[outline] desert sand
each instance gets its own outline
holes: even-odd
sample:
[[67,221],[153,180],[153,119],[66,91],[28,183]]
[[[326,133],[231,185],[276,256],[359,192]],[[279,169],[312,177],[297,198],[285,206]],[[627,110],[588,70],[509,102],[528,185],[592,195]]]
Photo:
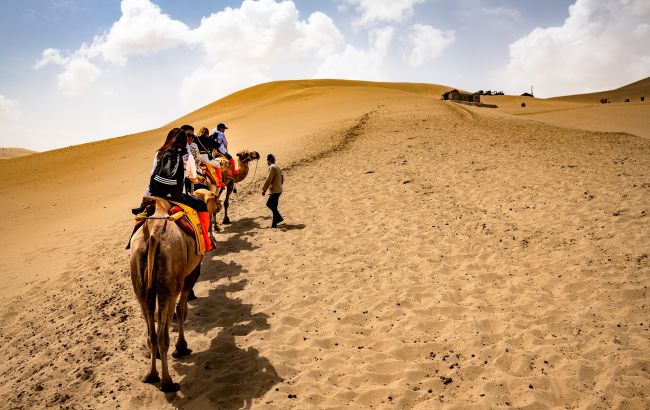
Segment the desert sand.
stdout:
[[[483,96],[481,101],[498,106],[497,111],[506,113],[557,126],[595,131],[622,132],[650,138],[650,77],[614,90],[545,99],[511,96]],[[611,102],[603,105],[599,102],[601,98],[607,99]],[[521,106],[522,102],[526,104],[525,108]],[[641,101],[642,95],[646,100]],[[629,102],[624,101],[629,98]]]
[[[650,141],[647,127],[637,134],[541,122],[536,116],[465,106],[438,100],[445,86],[324,80],[270,83],[241,91],[154,131],[0,162],[1,213],[7,217],[0,237],[3,311],[1,340],[0,397],[3,407],[122,408],[443,408],[650,407],[650,322],[649,283]],[[130,212],[147,184],[151,156],[171,126],[186,123],[211,128],[220,121],[227,123],[233,152],[245,148],[275,154],[287,180],[279,205],[286,222],[270,230],[270,215],[260,191],[267,165],[261,163],[239,187],[229,211],[234,222],[218,234],[218,249],[204,259],[185,333],[193,355],[170,363],[173,378],[182,385],[179,394],[166,395],[139,380],[147,370],[144,324],[131,287],[126,246],[133,222]],[[632,123],[649,112],[628,103],[618,113]],[[546,109],[588,103],[543,100]]]
[[20,148],[12,148],[9,147],[5,148],[0,148],[0,160],[4,159],[8,159],[22,156],[29,155],[34,153],[36,152],[31,150]]

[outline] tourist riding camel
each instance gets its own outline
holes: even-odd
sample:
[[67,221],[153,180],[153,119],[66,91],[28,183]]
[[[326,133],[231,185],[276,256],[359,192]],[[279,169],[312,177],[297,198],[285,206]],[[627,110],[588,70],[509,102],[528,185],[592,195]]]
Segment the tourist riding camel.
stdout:
[[[184,130],[187,136],[188,152],[190,152],[194,159],[196,164],[196,173],[199,175],[203,175],[203,171],[201,166],[202,162],[200,156],[199,149],[195,141],[194,128],[190,125],[183,125],[180,130]],[[194,190],[193,181],[186,179],[186,191],[193,195]]]
[[220,122],[212,132],[212,136],[216,142],[217,146],[217,151],[222,155],[228,159],[230,165],[230,169],[233,174],[233,176],[237,176],[238,174],[237,168],[235,166],[235,162],[233,158],[228,151],[228,143],[227,139],[225,135],[225,130],[229,128]]
[[[165,142],[154,156],[153,167],[148,191],[144,196],[155,196],[179,202],[189,206],[197,211],[200,220],[207,251],[213,250],[213,245],[209,236],[210,218],[205,202],[187,193],[185,181],[188,179],[192,180],[196,178],[196,164],[194,158],[188,151],[187,136],[186,132],[179,128],[174,128],[169,132]],[[134,215],[143,212],[147,205],[143,203],[141,207],[133,210]]]
[[198,146],[201,162],[206,166],[206,170],[208,174],[212,175],[215,180],[215,185],[219,188],[224,188],[223,175],[223,171],[221,166],[221,162],[212,157],[212,152],[217,149],[217,144],[215,140],[210,137],[208,129],[206,127],[202,127],[199,131],[199,133],[196,138],[196,142]]

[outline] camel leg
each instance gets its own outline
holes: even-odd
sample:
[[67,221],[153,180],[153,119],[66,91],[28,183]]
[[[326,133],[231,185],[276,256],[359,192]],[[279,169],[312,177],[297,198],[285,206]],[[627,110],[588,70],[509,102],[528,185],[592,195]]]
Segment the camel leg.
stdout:
[[229,198],[231,194],[233,185],[229,183],[227,187],[226,196],[223,204],[224,212],[224,218],[222,222],[224,224],[230,224],[231,222],[228,216]]
[[151,362],[151,367],[149,373],[141,380],[145,383],[155,383],[160,381],[157,369],[156,370],[157,342],[157,338],[155,326],[155,320],[154,316],[155,312],[155,298],[152,302],[144,300],[141,303],[142,312],[147,326],[147,344],[149,349]]
[[217,214],[216,207],[214,212],[210,214],[211,220],[211,227],[210,232],[211,238],[216,244],[216,240],[213,235],[213,231],[220,232],[220,229],[218,225],[217,218]]
[[219,232],[219,228],[216,219],[216,212],[210,214],[210,225],[209,234],[212,241],[216,244],[217,242],[215,237],[214,236],[214,231],[215,229],[218,233]]
[[173,382],[169,374],[168,365],[168,359],[167,355],[169,347],[169,329],[174,310],[174,302],[176,298],[168,294],[162,296],[160,292],[158,295],[159,305],[159,316],[158,320],[159,326],[157,336],[158,349],[160,354],[162,373],[161,385],[160,390],[164,392],[175,392],[180,390],[180,385]]
[[187,302],[189,293],[192,291],[193,287],[197,281],[200,274],[200,263],[185,280],[183,289],[180,296],[180,299],[177,305],[176,309],[178,321],[178,330],[179,334],[177,342],[175,346],[175,350],[172,354],[173,357],[183,357],[192,353],[192,350],[187,347],[187,343],[184,334],[184,323],[186,319],[188,311],[188,307]]

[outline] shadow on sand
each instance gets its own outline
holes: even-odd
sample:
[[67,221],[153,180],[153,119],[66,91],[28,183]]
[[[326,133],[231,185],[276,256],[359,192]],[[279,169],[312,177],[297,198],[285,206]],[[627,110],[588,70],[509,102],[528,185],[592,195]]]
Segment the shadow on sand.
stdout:
[[[276,227],[278,228],[271,228],[270,226],[270,222],[268,226],[262,226],[261,229],[276,229],[280,231],[285,231],[298,230],[305,229],[306,225],[304,224],[291,224],[282,222]],[[273,217],[260,217],[256,219],[261,219],[271,221]]]
[[[248,280],[231,281],[247,271],[240,265],[233,262],[227,263],[222,260],[221,255],[256,249],[247,239],[260,226],[253,218],[240,220],[226,227],[223,233],[235,233],[227,240],[219,243],[217,250],[203,260],[200,281],[205,280],[216,282],[225,278],[229,279],[210,291],[208,297],[202,297],[191,303],[193,307],[188,315],[187,330],[205,334],[214,329],[222,328],[212,340],[208,348],[172,362],[175,372],[182,376],[179,380],[184,398],[176,396],[170,397],[169,401],[178,408],[208,408],[231,409],[249,408],[252,404],[253,399],[264,396],[275,385],[281,381],[272,364],[254,348],[242,349],[236,345],[235,337],[249,335],[252,331],[269,329],[268,316],[262,312],[252,313],[252,305],[243,303],[240,299],[232,299],[227,296],[229,292],[243,291]],[[192,340],[188,339],[189,347],[192,348]]]

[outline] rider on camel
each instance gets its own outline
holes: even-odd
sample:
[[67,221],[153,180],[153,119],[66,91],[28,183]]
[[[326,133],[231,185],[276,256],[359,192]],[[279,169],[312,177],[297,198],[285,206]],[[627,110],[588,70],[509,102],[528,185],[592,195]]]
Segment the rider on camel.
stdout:
[[[153,167],[149,187],[144,196],[156,196],[182,203],[191,207],[197,211],[203,232],[203,238],[206,245],[206,251],[212,250],[214,246],[209,236],[210,217],[207,211],[207,204],[198,198],[188,194],[186,188],[185,179],[196,179],[196,164],[194,158],[188,150],[187,135],[185,131],[179,128],[174,128],[168,134],[164,143],[156,152],[154,156]],[[178,176],[183,180],[181,184],[177,184],[173,180],[159,177],[155,174],[160,161],[168,155],[173,155],[176,154],[182,158],[183,170],[183,176]],[[132,210],[135,214],[143,212],[147,205],[143,204],[140,208]]]
[[220,162],[212,159],[211,151],[217,149],[217,144],[215,140],[209,136],[209,132],[206,127],[202,127],[196,137],[195,141],[198,146],[201,161],[208,168],[208,172],[210,172],[210,168],[213,168],[215,172],[217,181],[217,186],[220,188],[224,187],[223,180],[223,175]]
[[231,155],[228,152],[228,142],[225,135],[225,130],[229,128],[222,123],[219,123],[212,131],[211,137],[216,141],[217,145],[217,149],[219,153],[228,159],[233,176],[237,176],[238,172],[235,166],[235,162]]

